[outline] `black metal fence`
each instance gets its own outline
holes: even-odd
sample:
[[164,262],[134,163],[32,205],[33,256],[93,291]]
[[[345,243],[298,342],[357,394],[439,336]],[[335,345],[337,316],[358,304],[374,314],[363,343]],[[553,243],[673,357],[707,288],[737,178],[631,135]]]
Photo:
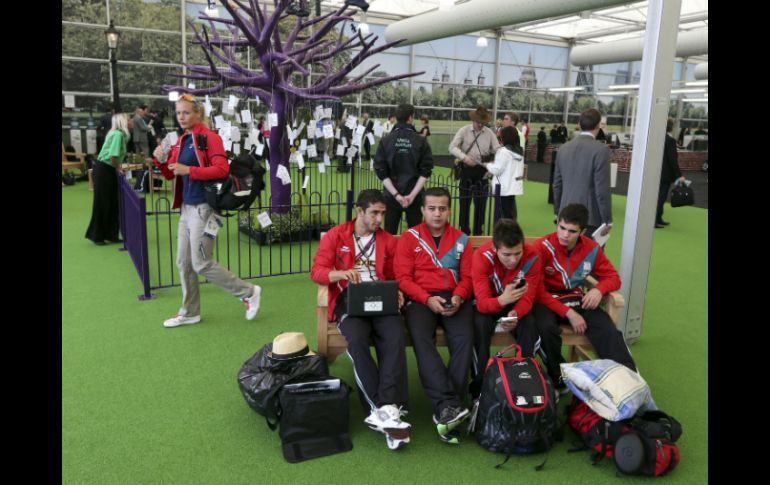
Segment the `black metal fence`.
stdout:
[[[270,183],[249,210],[228,214],[223,220],[224,226],[220,229],[215,247],[215,258],[220,264],[244,279],[309,272],[321,233],[353,217],[353,204],[359,191],[365,189],[382,189],[382,184],[372,169],[369,161],[356,159],[349,165],[334,160],[324,169],[318,169],[323,159],[310,159],[301,170],[295,163],[290,164],[291,188],[291,206],[288,212],[279,215],[270,204]],[[149,267],[146,271],[137,269],[145,285],[145,294],[149,296],[149,289],[179,286],[178,270],[175,264],[177,230],[180,211],[171,209],[173,198],[173,189],[171,181],[162,180],[158,174],[158,182],[146,184],[150,190],[141,197],[126,183],[122,184],[127,198],[135,198],[141,202],[141,209],[136,213],[143,214],[145,231],[143,257]],[[442,186],[449,190],[452,200],[451,225],[459,228],[459,208],[461,196],[458,184],[449,174],[433,173],[425,187]],[[481,196],[487,201],[481,233],[490,234],[494,221],[500,217],[499,195],[488,190],[473,194]],[[257,217],[265,212],[273,224],[263,228]],[[404,217],[399,228],[399,234],[407,229]],[[308,180],[305,189],[301,188],[306,176]],[[143,211],[145,204],[149,210]]]

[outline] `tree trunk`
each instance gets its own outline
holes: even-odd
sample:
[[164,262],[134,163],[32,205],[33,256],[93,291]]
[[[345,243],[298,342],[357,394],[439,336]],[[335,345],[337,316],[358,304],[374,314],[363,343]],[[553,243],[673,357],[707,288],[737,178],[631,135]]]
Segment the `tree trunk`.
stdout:
[[271,195],[272,212],[281,214],[289,211],[291,199],[291,185],[284,185],[277,175],[279,165],[283,165],[289,172],[289,164],[290,148],[286,131],[287,118],[285,113],[291,113],[292,108],[283,94],[276,92],[272,97],[270,111],[278,115],[278,125],[271,128],[269,140],[269,152]]

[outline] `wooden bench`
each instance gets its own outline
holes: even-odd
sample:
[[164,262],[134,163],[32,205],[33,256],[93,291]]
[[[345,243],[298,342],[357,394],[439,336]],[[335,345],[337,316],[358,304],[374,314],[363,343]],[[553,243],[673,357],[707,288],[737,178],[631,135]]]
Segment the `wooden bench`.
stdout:
[[[335,323],[327,321],[328,287],[320,284],[317,291],[317,348],[318,352],[326,355],[329,362],[334,362],[337,356],[345,352],[347,347],[347,341],[337,328]],[[588,352],[594,352],[593,347],[585,336],[576,335],[569,324],[561,324],[563,345],[569,347],[569,361],[573,362],[581,358],[588,359],[595,358]],[[617,327],[620,310],[625,304],[623,296],[616,291],[603,296],[602,306]],[[507,346],[515,341],[509,332],[495,333],[490,344],[494,346]],[[491,240],[491,236],[470,236],[469,241],[474,250]],[[436,346],[446,346],[443,328],[437,325],[436,332]],[[587,279],[590,286],[596,285],[596,281],[590,275]],[[532,244],[538,238],[528,237],[525,243]],[[412,343],[407,330],[406,345],[411,347]]]
[[[87,176],[86,159],[85,161],[86,154],[81,152],[66,152],[62,142],[62,171],[63,173],[71,169],[79,169],[82,175]],[[67,158],[72,157],[79,159],[76,161],[72,161]]]

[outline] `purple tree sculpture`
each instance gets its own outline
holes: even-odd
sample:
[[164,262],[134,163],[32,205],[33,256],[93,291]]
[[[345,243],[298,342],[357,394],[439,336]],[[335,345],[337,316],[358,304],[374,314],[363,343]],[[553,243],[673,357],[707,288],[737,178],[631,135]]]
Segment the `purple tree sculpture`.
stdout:
[[[365,76],[378,68],[379,63],[353,79],[345,79],[347,75],[367,58],[402,42],[402,39],[373,49],[377,37],[372,34],[364,36],[358,32],[349,38],[343,36],[345,24],[353,19],[354,10],[344,6],[337,10],[310,20],[297,17],[293,28],[283,39],[279,27],[279,21],[287,17],[286,10],[292,0],[271,0],[275,8],[271,14],[255,0],[249,0],[248,5],[238,0],[219,0],[233,19],[214,18],[202,13],[199,18],[208,22],[210,29],[203,26],[199,31],[192,22],[188,22],[195,35],[196,43],[201,46],[208,65],[186,65],[189,73],[173,75],[186,79],[213,82],[211,86],[199,89],[191,89],[181,85],[163,85],[163,91],[176,91],[202,95],[218,93],[229,88],[234,92],[247,97],[258,97],[278,118],[277,126],[272,127],[269,142],[270,177],[273,211],[279,213],[288,212],[290,204],[290,189],[276,177],[278,165],[284,165],[288,169],[290,149],[286,125],[294,121],[295,106],[302,102],[328,100],[338,101],[341,97],[396,80],[418,75],[424,72],[403,74],[362,82]],[[247,46],[252,47],[258,56],[261,72],[248,69],[236,60],[235,52]],[[300,73],[306,86],[310,65],[322,73],[306,87],[293,85],[293,74]],[[341,67],[333,68],[333,60],[345,51],[361,48]],[[214,25],[214,21],[225,25],[233,39],[222,40]],[[326,38],[330,31],[341,22],[343,27],[334,41]]]

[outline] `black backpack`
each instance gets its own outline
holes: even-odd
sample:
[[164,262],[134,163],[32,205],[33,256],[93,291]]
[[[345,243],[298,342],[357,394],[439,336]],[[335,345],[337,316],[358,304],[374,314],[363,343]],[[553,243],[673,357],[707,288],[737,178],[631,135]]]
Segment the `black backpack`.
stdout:
[[[484,376],[481,393],[471,426],[477,441],[481,446],[491,451],[506,453],[506,459],[498,467],[507,462],[511,454],[527,454],[547,451],[552,447],[556,425],[556,405],[554,388],[550,378],[542,372],[535,358],[521,357],[520,345],[514,344],[494,355],[488,363]],[[516,357],[503,357],[504,354],[513,348],[517,350]],[[539,471],[545,465],[545,461],[535,468]]]
[[[255,147],[249,152],[245,152],[232,158],[229,167],[229,174],[223,179],[208,181],[204,184],[204,193],[207,203],[218,213],[224,210],[233,210],[248,209],[264,188],[264,178],[265,170],[254,155]],[[201,150],[206,151],[206,140],[205,135],[198,135],[198,145]]]

